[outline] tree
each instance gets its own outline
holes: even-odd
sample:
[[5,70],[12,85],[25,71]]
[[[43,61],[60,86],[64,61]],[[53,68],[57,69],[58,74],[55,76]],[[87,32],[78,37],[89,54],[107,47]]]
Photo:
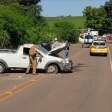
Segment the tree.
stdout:
[[26,6],[35,5],[41,1],[39,0],[0,0],[0,4],[5,5],[16,3],[20,3],[18,4]]
[[38,22],[38,20],[43,20],[41,16],[41,12],[42,10],[41,5],[37,4],[41,1],[39,0],[0,0],[0,4],[2,5],[6,5],[7,6],[12,5],[13,8],[13,4],[14,5],[18,7],[22,7],[20,8],[24,11],[22,12],[27,15],[32,17],[34,20],[34,21]]
[[18,0],[0,0],[0,4],[3,5],[10,5],[8,4],[18,3]]
[[[6,37],[7,37],[9,41],[4,42],[6,43],[7,42],[8,47],[15,48],[19,45],[26,42],[34,42],[38,43],[39,33],[39,27],[36,25],[31,17],[24,15],[22,15],[24,14],[20,12],[22,11],[18,9],[18,8],[10,6],[2,6],[4,5],[0,6],[0,32],[4,32],[6,33],[2,33],[2,38],[3,36],[5,40],[5,36],[4,35],[6,35]],[[5,46],[1,45],[0,46],[4,47],[7,45],[5,44],[3,45]]]
[[54,23],[54,25],[58,39],[61,40],[65,40],[63,41],[68,40],[69,42],[73,42],[73,43],[78,41],[78,35],[79,35],[75,30],[75,28],[73,24],[69,22],[65,21],[58,21]]
[[106,19],[107,15],[105,9],[102,7],[96,8],[89,6],[85,8],[83,12],[83,14],[86,18],[86,23],[85,23],[87,28],[98,29],[96,30],[104,29],[104,27],[105,27],[107,23],[106,24],[107,20],[107,17]]
[[19,3],[22,5],[26,6],[35,5],[41,1],[39,0],[19,0]]
[[45,24],[44,20],[41,16],[41,6],[35,3],[39,2],[40,0],[34,2],[33,0],[22,0],[22,1],[31,3],[30,4],[25,6],[25,4],[20,4],[20,0],[0,0],[0,48],[7,48],[5,47],[12,48],[16,48],[21,44],[25,43],[29,42],[28,43],[32,42],[37,44],[39,42],[42,40],[43,36],[41,32],[42,28]]
[[88,18],[92,17],[93,15],[93,8],[91,6],[87,6],[84,10],[83,12],[84,13],[82,14]]
[[107,26],[106,27],[109,32],[112,32],[112,0],[110,0],[110,1],[105,3],[104,7],[106,11],[107,15]]
[[1,30],[0,31],[0,48],[5,48],[9,47],[10,43],[10,38],[7,31]]
[[19,0],[19,3],[21,7],[23,10],[24,14],[28,15],[26,16],[31,16],[33,19],[35,23],[36,24],[40,25],[44,25],[45,23],[45,22],[42,16],[41,17],[41,12],[42,10],[41,5],[37,4],[42,1],[40,0]]
[[106,1],[104,6],[100,6],[99,8],[90,7],[90,6],[85,8],[83,12],[83,13],[86,18],[86,24],[85,22],[86,26],[87,27],[88,27],[96,29],[102,30],[103,33],[109,33],[107,32],[112,33],[112,0],[109,0],[107,3]]

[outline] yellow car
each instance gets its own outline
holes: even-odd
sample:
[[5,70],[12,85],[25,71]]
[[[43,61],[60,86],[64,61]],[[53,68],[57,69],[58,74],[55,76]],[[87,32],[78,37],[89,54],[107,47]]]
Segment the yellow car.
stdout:
[[108,52],[108,47],[107,49],[106,41],[102,40],[94,40],[90,48],[90,53],[91,57],[93,55],[103,55],[107,56]]

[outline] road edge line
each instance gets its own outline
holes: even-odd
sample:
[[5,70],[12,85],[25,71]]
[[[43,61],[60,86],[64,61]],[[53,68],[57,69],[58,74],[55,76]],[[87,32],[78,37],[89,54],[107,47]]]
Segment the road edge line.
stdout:
[[110,48],[108,46],[109,57],[110,67],[112,73],[112,59],[110,51]]

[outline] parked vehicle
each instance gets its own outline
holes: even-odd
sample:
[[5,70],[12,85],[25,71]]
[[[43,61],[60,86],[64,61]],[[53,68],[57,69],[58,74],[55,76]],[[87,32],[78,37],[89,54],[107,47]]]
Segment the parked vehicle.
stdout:
[[[38,55],[37,59],[39,59],[39,62],[37,68],[38,69],[44,70],[49,73],[56,73],[60,71],[72,71],[72,64],[70,60],[67,60],[61,57],[59,57],[58,53],[63,50],[66,46],[66,45],[64,42],[62,45],[57,47],[58,48],[53,49],[50,51],[48,51],[44,48],[40,46],[38,46],[39,57]],[[21,68],[27,68],[29,61],[29,50],[33,44],[23,44],[25,45],[21,45],[17,50],[11,50],[7,49],[3,50],[0,50],[0,73],[6,72],[4,71],[7,69],[9,69],[14,68],[12,69]]]

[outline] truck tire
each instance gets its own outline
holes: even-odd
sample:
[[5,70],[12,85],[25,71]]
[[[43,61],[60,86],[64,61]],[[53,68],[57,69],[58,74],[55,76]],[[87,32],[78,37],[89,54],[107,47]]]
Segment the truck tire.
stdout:
[[107,56],[107,53],[105,53],[104,56]]
[[47,66],[46,71],[48,73],[53,73],[57,74],[59,70],[58,66],[55,64],[51,64]]
[[3,73],[5,70],[6,69],[5,64],[4,64],[0,62],[0,73]]

